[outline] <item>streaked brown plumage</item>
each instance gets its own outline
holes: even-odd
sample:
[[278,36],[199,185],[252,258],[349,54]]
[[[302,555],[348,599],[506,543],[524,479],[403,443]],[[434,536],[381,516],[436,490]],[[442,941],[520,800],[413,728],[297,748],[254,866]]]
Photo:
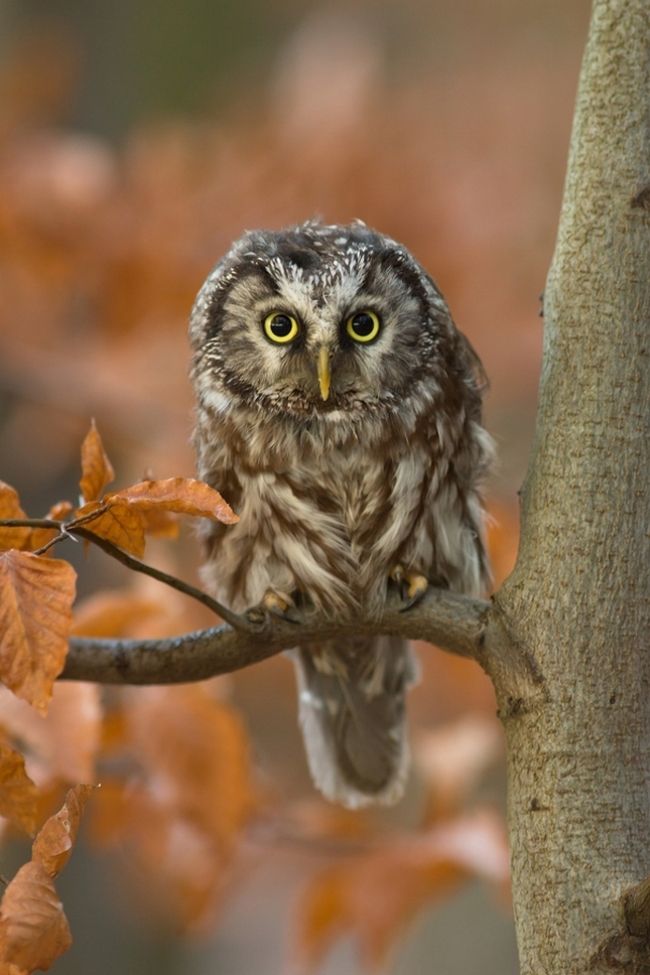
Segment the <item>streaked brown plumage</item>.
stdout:
[[[359,223],[334,227],[311,222],[281,231],[256,231],[242,237],[209,275],[196,300],[190,327],[197,406],[196,444],[199,476],[220,490],[241,517],[236,527],[206,526],[204,580],[223,600],[240,609],[260,602],[268,591],[334,615],[353,615],[360,609],[381,612],[390,573],[398,566],[459,592],[478,593],[487,577],[479,486],[491,453],[490,440],[481,425],[481,369],[475,353],[454,325],[439,289],[404,247]],[[389,637],[324,643],[292,651],[299,675],[301,719],[312,776],[326,796],[349,806],[395,801],[401,794],[407,769],[404,692],[415,676],[411,653],[402,641]]]

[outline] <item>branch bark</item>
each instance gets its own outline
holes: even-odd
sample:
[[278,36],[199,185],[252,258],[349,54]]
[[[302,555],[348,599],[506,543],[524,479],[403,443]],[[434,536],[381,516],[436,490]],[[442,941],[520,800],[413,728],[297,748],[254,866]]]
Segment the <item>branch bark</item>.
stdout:
[[489,602],[458,595],[445,590],[431,589],[419,604],[402,613],[397,597],[391,598],[382,617],[336,621],[311,614],[297,614],[295,623],[267,615],[259,624],[250,620],[248,631],[225,625],[164,640],[129,640],[72,638],[62,679],[124,684],[178,683],[204,679],[233,671],[261,661],[285,649],[349,633],[387,633],[430,642],[455,654],[476,659],[491,675],[507,686],[511,700],[533,695],[537,676],[528,658],[513,648]]
[[558,239],[545,294],[545,344],[536,440],[523,495],[522,538],[517,568],[496,599],[513,639],[533,657],[544,676],[545,696],[534,709],[508,716],[509,808],[515,908],[522,975],[624,971],[649,973],[647,943],[626,931],[619,897],[650,874],[650,649],[649,498],[650,442],[650,6],[646,0],[595,0],[580,82]]

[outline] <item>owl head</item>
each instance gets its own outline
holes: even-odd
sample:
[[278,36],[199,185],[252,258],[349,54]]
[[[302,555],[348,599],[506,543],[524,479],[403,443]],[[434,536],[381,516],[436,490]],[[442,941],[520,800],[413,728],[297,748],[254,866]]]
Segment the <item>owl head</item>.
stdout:
[[312,221],[283,230],[247,232],[214,268],[199,293],[191,317],[190,336],[194,351],[194,379],[203,404],[220,410],[251,404],[269,413],[329,421],[356,414],[376,416],[394,411],[427,388],[430,393],[449,380],[450,371],[466,381],[468,373],[468,346],[453,325],[445,301],[432,280],[403,246],[360,223],[328,226]]

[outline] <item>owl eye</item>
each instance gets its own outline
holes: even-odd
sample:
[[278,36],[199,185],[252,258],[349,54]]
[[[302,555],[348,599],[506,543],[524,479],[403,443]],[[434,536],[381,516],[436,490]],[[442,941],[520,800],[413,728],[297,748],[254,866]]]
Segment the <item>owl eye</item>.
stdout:
[[269,340],[275,343],[282,344],[288,343],[292,341],[297,337],[299,330],[299,325],[297,319],[285,313],[279,312],[273,312],[264,318],[263,327],[264,333]]
[[372,342],[377,336],[380,330],[380,320],[376,313],[369,310],[365,310],[354,314],[347,319],[346,326],[346,332],[355,342],[364,343]]

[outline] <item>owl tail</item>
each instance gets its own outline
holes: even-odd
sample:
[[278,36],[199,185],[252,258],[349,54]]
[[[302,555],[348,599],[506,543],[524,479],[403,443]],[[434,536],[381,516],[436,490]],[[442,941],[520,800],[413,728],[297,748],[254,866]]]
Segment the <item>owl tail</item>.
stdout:
[[415,661],[409,646],[400,638],[382,636],[323,643],[292,652],[297,668],[300,697],[299,712],[309,766],[315,784],[327,798],[351,808],[374,804],[392,804],[402,796],[408,769],[408,746],[406,738],[405,707],[405,691],[416,679]]

